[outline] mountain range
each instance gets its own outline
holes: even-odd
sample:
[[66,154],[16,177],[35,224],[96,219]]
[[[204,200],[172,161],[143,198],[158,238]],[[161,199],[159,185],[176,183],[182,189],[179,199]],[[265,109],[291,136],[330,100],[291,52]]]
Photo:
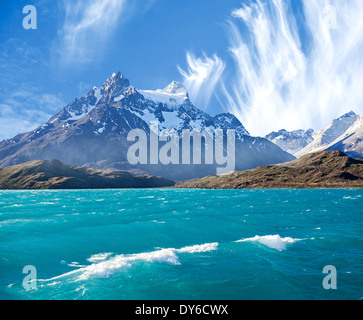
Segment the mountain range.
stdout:
[[265,138],[274,143],[280,147],[284,150],[291,154],[295,154],[304,148],[310,143],[314,141],[313,134],[314,136],[314,130],[310,129],[306,131],[304,130],[296,130],[290,132],[284,129],[268,134]]
[[341,151],[353,158],[363,158],[363,119],[358,115],[352,111],[338,118],[333,120],[328,127],[322,129],[316,132],[311,129],[306,131],[300,130],[290,132],[285,130],[281,130],[278,132],[273,132],[266,136],[267,139],[281,147],[284,150],[294,155],[298,158],[307,154],[322,151]]
[[57,159],[69,165],[82,166],[105,170],[126,170],[133,173],[143,173],[160,176],[172,180],[184,180],[196,178],[216,173],[216,164],[208,165],[131,165],[127,159],[127,152],[132,144],[127,139],[128,133],[133,129],[143,129],[148,135],[150,131],[150,121],[159,121],[159,132],[165,129],[174,129],[180,134],[185,129],[202,131],[206,129],[234,129],[236,133],[236,170],[252,169],[258,166],[286,162],[294,159],[293,156],[265,138],[252,137],[237,118],[231,114],[227,113],[211,116],[194,106],[190,100],[187,91],[182,84],[174,81],[164,89],[154,90],[138,90],[120,73],[114,73],[101,87],[94,87],[81,98],[77,98],[63,108],[46,123],[29,132],[20,134],[11,139],[7,139],[0,142],[0,167],[12,166],[35,160]]

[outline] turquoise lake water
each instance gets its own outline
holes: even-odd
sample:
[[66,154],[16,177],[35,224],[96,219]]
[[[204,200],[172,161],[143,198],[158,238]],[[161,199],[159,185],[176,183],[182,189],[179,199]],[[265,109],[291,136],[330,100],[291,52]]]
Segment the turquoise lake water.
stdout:
[[[363,299],[363,190],[201,190],[157,189],[150,190],[0,191],[0,299],[232,299]],[[323,285],[323,267],[333,265],[337,271],[337,290],[324,290]],[[36,267],[36,289],[26,291],[22,284],[24,279],[23,268],[28,265]]]

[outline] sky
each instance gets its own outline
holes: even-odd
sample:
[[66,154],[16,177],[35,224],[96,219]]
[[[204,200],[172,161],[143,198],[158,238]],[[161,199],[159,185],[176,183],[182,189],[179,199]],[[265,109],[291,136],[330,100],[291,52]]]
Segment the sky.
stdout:
[[[114,72],[122,72],[137,89],[157,89],[166,87],[173,79],[184,84],[193,103],[199,108],[213,115],[224,112],[234,113],[252,135],[262,136],[277,130],[318,129],[328,125],[331,120],[352,110],[363,115],[363,0],[316,0],[26,0],[0,0],[0,140],[31,130],[43,123],[74,99],[83,95],[94,86],[99,86]],[[22,22],[29,14],[22,11],[27,4],[36,7],[36,29],[25,29]]]

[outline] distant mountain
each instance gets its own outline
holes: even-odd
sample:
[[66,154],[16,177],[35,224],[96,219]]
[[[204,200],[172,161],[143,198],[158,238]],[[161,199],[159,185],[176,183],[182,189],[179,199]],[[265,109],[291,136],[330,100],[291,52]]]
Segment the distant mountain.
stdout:
[[0,142],[0,167],[10,166],[34,160],[58,159],[67,164],[90,167],[98,169],[133,170],[159,176],[173,180],[182,180],[206,176],[216,172],[216,164],[210,165],[131,165],[127,160],[127,151],[133,143],[127,142],[127,135],[131,129],[141,129],[148,133],[150,132],[149,121],[159,121],[159,132],[164,129],[174,129],[180,134],[183,129],[196,129],[202,131],[206,129],[234,129],[236,133],[236,170],[250,169],[262,165],[286,162],[295,158],[264,138],[251,137],[247,131],[237,118],[227,113],[220,114],[213,117],[195,107],[191,102],[185,88],[179,83],[173,82],[164,89],[154,90],[138,90],[120,73],[112,75],[101,87],[95,87],[82,97],[73,101],[47,122],[34,130]]
[[355,158],[363,157],[363,145],[362,141],[363,137],[363,125],[361,118],[353,112],[350,112],[332,121],[329,127],[320,130],[313,135],[313,141],[304,148],[295,154],[296,157],[300,157],[306,154],[326,150],[336,150],[345,152],[348,155]]
[[200,179],[185,182],[177,187],[188,188],[217,189],[289,189],[296,188],[300,189],[311,188],[363,188],[363,161],[350,158],[340,151],[323,151],[321,152],[309,154],[291,162],[278,165],[264,166],[242,172],[235,172],[229,175],[219,176],[210,176]]
[[325,150],[341,150],[350,156],[354,158],[358,158],[363,159],[363,118],[359,116],[352,126],[350,126],[346,132],[330,144]]
[[302,130],[298,130],[290,132],[285,130],[281,130],[277,132],[273,132],[266,136],[266,139],[277,145],[282,149],[298,158],[306,154],[322,151],[341,151],[353,158],[363,158],[363,119],[352,111],[332,121],[328,127],[315,132],[311,129],[306,131]]
[[298,130],[289,132],[283,129],[277,132],[273,132],[266,136],[265,138],[279,146],[282,149],[291,154],[295,154],[304,148],[314,140],[313,138],[314,130],[310,129],[306,131],[304,130]]
[[0,189],[12,190],[15,189],[88,189],[111,188],[146,188],[167,187],[174,186],[173,182],[162,178],[150,176],[133,176],[127,172],[117,171],[103,171],[81,167],[77,167],[66,165],[57,160],[38,161],[40,160],[0,169]]

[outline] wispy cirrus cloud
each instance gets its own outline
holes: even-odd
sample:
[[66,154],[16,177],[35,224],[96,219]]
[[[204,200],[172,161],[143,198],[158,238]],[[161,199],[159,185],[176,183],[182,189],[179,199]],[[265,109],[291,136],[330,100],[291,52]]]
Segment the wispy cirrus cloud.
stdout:
[[233,11],[229,20],[230,52],[235,62],[236,70],[234,80],[224,92],[231,110],[239,117],[253,134],[263,135],[273,130],[281,129],[318,128],[324,126],[333,118],[353,109],[357,112],[363,112],[363,96],[362,92],[363,74],[363,1],[353,0],[348,3],[341,0],[304,0],[302,10],[304,30],[299,29],[297,20],[288,1],[280,0],[266,1],[258,0]]
[[87,63],[92,61],[102,50],[102,48],[106,43],[110,35],[121,21],[126,19],[126,16],[121,17],[126,11],[129,4],[129,0],[66,0],[64,3],[65,16],[63,25],[58,34],[59,38],[56,45],[57,51],[60,56],[62,63],[70,64],[76,62],[81,63]]
[[65,104],[63,95],[42,91],[42,88],[33,83],[34,74],[33,70],[39,67],[44,58],[40,49],[32,47],[25,41],[13,38],[0,45],[0,140],[6,138],[10,138],[21,132],[29,131],[46,122],[55,112],[60,110]]
[[[227,33],[230,43],[223,60],[217,57],[209,58],[205,56],[197,58],[189,53],[187,55],[188,71],[179,70],[194,100],[204,96],[204,105],[209,102],[212,91],[217,88],[220,95],[218,100],[242,121],[251,134],[264,136],[270,132],[284,128],[289,130],[313,128],[318,129],[328,124],[333,119],[351,110],[363,114],[363,96],[362,92],[363,74],[363,0],[352,0],[348,3],[343,0],[305,0],[296,7],[296,2],[289,0],[251,0],[234,10],[227,19]],[[225,57],[232,57],[232,64]]]
[[178,66],[179,73],[183,76],[183,82],[189,93],[192,102],[198,106],[205,109],[208,105],[217,84],[225,68],[225,63],[216,55],[209,57],[203,53],[203,58],[198,58],[190,52],[187,52],[186,56],[188,67],[187,72]]

